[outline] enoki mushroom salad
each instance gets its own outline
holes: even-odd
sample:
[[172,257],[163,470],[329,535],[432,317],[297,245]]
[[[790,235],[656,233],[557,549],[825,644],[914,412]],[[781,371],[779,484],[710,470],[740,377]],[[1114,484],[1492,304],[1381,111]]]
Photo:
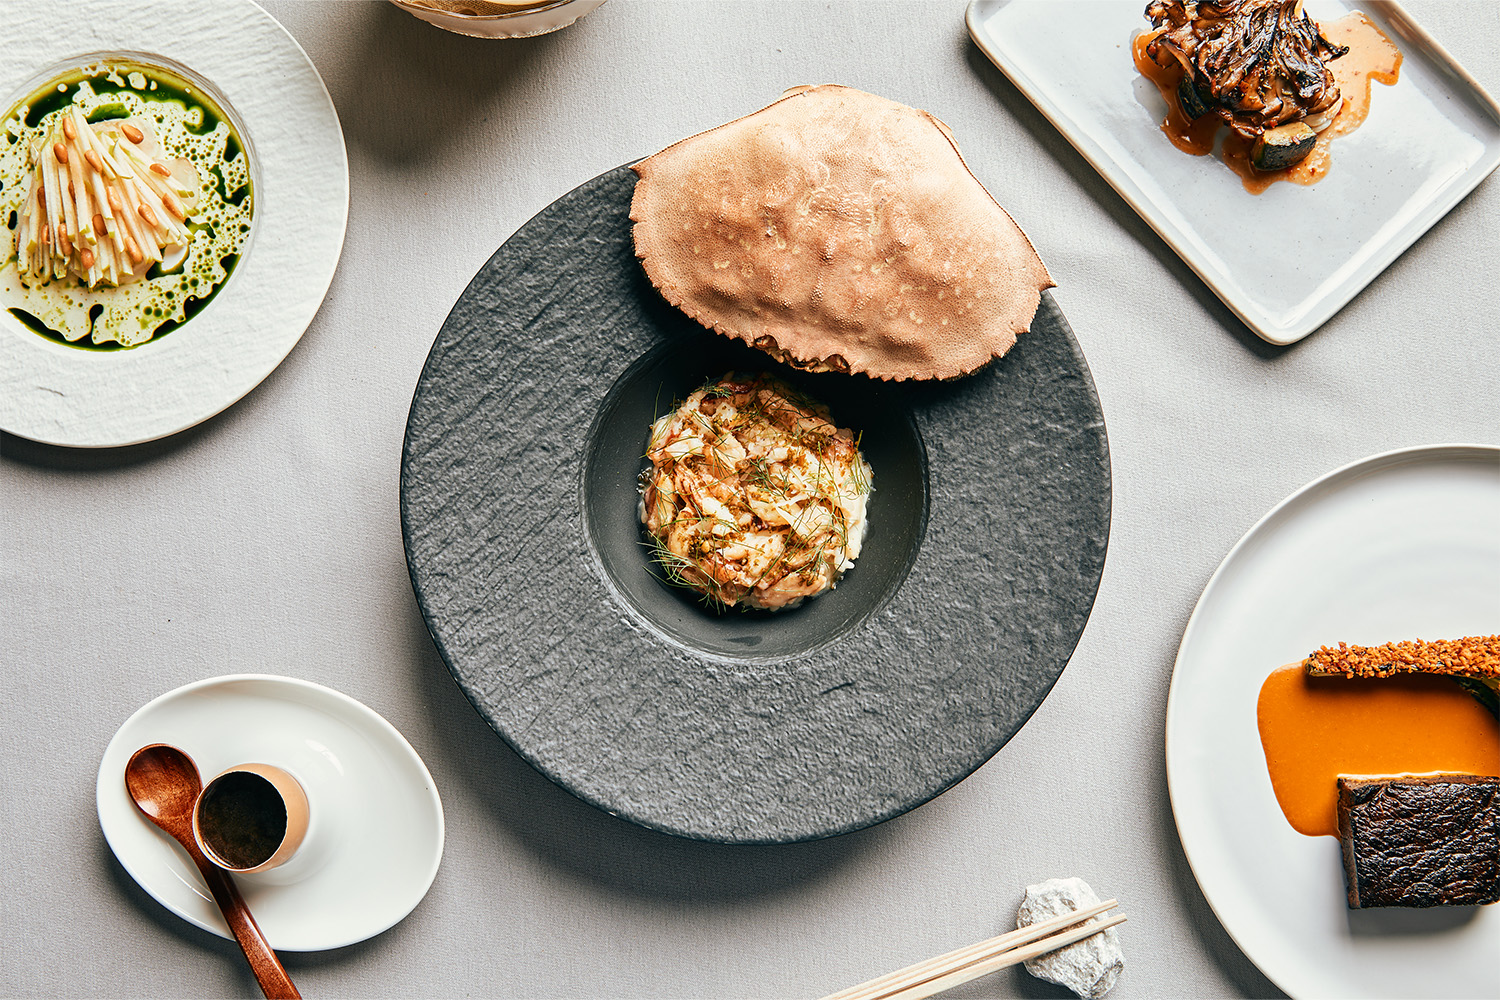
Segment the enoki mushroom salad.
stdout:
[[10,109],[0,126],[0,214],[6,221],[0,279],[0,303],[38,333],[70,343],[130,347],[140,345],[186,321],[203,307],[229,276],[249,237],[253,205],[248,158],[225,113],[197,86],[159,67],[130,62],[103,62],[56,77]]

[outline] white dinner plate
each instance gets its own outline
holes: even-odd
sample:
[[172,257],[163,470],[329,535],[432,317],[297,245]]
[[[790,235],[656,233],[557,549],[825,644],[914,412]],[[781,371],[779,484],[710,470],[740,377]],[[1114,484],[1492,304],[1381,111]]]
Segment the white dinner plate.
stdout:
[[126,52],[182,68],[210,84],[233,119],[251,159],[255,207],[249,243],[220,291],[198,314],[177,329],[129,350],[98,351],[65,345],[31,331],[6,310],[0,310],[0,429],[40,442],[77,447],[121,446],[159,438],[198,424],[230,406],[261,382],[290,352],[313,319],[330,285],[342,247],[348,211],[348,163],[337,113],[317,71],[298,44],[271,16],[249,0],[228,0],[176,12],[145,0],[55,0],[7,6],[0,20],[0,114],[25,95],[38,74]]
[[1143,0],[1114,2],[973,0],[966,13],[969,33],[978,46],[1220,298],[1261,338],[1280,345],[1300,340],[1328,320],[1500,164],[1500,106],[1398,5],[1387,0],[1308,0],[1307,9],[1317,20],[1334,19],[1351,10],[1362,10],[1404,54],[1399,80],[1393,87],[1374,83],[1369,116],[1358,130],[1334,142],[1330,173],[1314,186],[1278,182],[1256,197],[1216,155],[1197,157],[1177,151],[1158,128],[1167,108],[1155,87],[1135,70],[1130,43],[1134,34],[1149,28]]
[[428,769],[401,734],[377,713],[346,695],[311,682],[269,675],[231,675],[188,684],[153,700],[129,718],[111,740],[101,762],[97,785],[98,812],[104,836],[122,865],[145,890],[178,916],[225,938],[232,936],[186,851],[140,813],[124,787],[124,767],[135,750],[152,743],[174,744],[193,757],[205,782],[223,769],[245,762],[271,763],[292,772],[308,793],[312,822],[303,844],[288,863],[269,872],[234,876],[246,901],[273,949],[306,952],[340,947],[372,937],[403,919],[423,898],[435,877],[445,841],[441,803]]
[[1338,840],[1330,836],[1308,837],[1293,830],[1275,800],[1256,726],[1258,691],[1267,674],[1325,644],[1448,638],[1500,632],[1500,447],[1443,444],[1385,453],[1348,465],[1309,484],[1275,507],[1235,545],[1209,581],[1185,630],[1171,683],[1166,724],[1166,763],[1171,800],[1181,841],[1200,887],[1229,934],[1266,975],[1294,997],[1494,997],[1500,985],[1500,907],[1348,910]]

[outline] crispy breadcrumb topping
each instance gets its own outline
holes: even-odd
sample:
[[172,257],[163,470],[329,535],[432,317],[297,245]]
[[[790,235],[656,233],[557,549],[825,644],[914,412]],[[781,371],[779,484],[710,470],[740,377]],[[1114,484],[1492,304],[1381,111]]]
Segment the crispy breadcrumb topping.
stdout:
[[1302,662],[1308,673],[1315,675],[1341,675],[1347,677],[1384,677],[1392,674],[1413,672],[1488,679],[1500,678],[1500,634],[1433,641],[1416,640],[1393,642],[1371,647],[1339,643],[1338,647],[1322,646]]

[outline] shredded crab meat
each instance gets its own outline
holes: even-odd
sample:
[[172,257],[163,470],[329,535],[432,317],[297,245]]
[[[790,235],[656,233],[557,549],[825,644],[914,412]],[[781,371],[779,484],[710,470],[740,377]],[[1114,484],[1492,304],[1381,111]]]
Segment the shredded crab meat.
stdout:
[[716,604],[774,609],[791,607],[832,588],[859,555],[866,527],[866,503],[871,490],[871,472],[851,431],[834,425],[827,410],[769,375],[741,377],[731,373],[695,391],[677,409],[654,422],[646,454],[653,467],[643,475],[641,518],[656,545],[657,559],[671,582],[696,590]]
[[1302,9],[1303,0],[1152,0],[1145,13],[1159,31],[1146,48],[1149,57],[1159,61],[1162,51],[1179,61],[1201,95],[1226,125],[1250,139],[1286,123],[1305,121],[1316,130],[1327,124],[1342,104],[1340,90],[1326,62],[1346,55],[1348,48],[1331,43]]

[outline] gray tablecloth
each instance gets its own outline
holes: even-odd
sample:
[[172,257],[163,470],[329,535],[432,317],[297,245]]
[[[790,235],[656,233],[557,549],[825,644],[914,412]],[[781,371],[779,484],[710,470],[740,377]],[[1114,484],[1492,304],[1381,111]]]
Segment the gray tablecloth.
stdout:
[[[1245,329],[966,38],[963,2],[676,3],[616,0],[559,34],[513,43],[468,40],[427,27],[389,4],[267,2],[326,79],[347,135],[352,189],[347,243],[328,298],[299,347],[256,391],[221,416],[166,441],[112,453],[65,452],[6,437],[0,469],[0,657],[8,678],[0,713],[7,805],[0,820],[0,994],[30,996],[255,995],[235,946],[185,924],[141,891],[113,858],[95,820],[94,777],[105,742],[136,707],[179,684],[232,671],[287,673],[336,687],[382,712],[427,760],[447,808],[447,853],[430,894],[408,919],[374,940],[330,953],[286,956],[306,996],[814,996],[1000,931],[1011,921],[1025,883],[1076,874],[1125,903],[1128,964],[1115,996],[1276,995],[1213,917],[1188,868],[1172,822],[1163,770],[1163,720],[1172,658],[1201,587],[1233,542],[1270,507],[1309,479],[1353,459],[1396,447],[1446,441],[1500,442],[1500,355],[1494,297],[1500,183],[1484,183],[1321,330],[1291,349],[1271,349]],[[789,848],[723,848],[644,832],[580,803],[532,771],[484,725],[437,658],[411,595],[398,527],[398,465],[407,406],[427,350],[452,302],[499,243],[549,201],[594,175],[768,102],[789,84],[839,81],[933,111],[953,127],[975,172],[1032,238],[1059,284],[1055,294],[1087,354],[1109,424],[1115,510],[1107,564],[1093,617],[1061,681],[1023,732],[976,774],[925,807],[860,834]],[[1500,20],[1486,4],[1412,0],[1408,8],[1491,92],[1500,92]],[[959,990],[961,996],[1060,996],[1060,991],[1013,969]]]

